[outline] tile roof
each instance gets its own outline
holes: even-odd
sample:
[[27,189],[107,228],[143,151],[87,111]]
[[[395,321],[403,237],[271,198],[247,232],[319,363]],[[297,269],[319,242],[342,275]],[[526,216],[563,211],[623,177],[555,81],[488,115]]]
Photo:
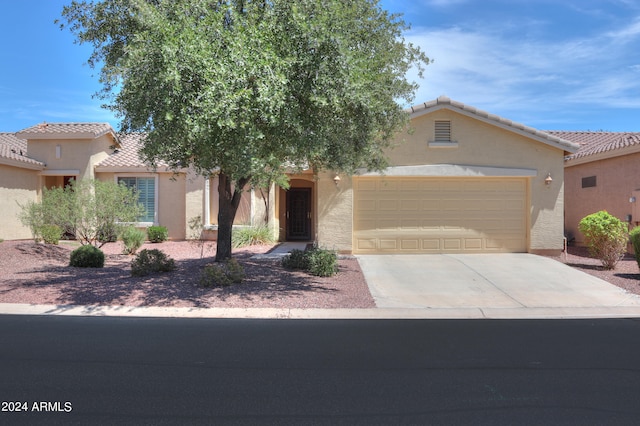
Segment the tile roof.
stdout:
[[16,133],[16,136],[21,139],[51,138],[63,135],[67,138],[72,137],[80,139],[94,139],[108,133],[116,134],[109,123],[48,123],[44,122],[20,131]]
[[1,132],[0,135],[0,160],[4,160],[9,162],[18,166],[23,165],[32,168],[44,168],[45,164],[27,156],[27,145],[26,141],[17,138],[14,133]]
[[[579,144],[580,148],[577,152],[567,158],[568,161],[605,153],[615,154],[617,150],[637,145],[640,149],[640,132],[602,132],[580,131],[549,131],[548,133],[573,142]],[[624,153],[619,151],[621,156]]]
[[[121,147],[115,152],[109,155],[109,157],[96,164],[96,170],[111,168],[140,168],[149,169],[148,165],[142,162],[138,155],[138,153],[142,146],[142,141],[145,135],[141,133],[136,134],[120,134],[119,137]],[[168,165],[163,162],[159,162],[157,167],[165,167]]]
[[457,110],[462,113],[495,124],[513,131],[536,139],[547,144],[563,149],[567,152],[573,153],[577,151],[579,146],[571,141],[562,138],[543,131],[538,130],[488,112],[481,110],[469,105],[451,99],[445,96],[440,96],[439,98],[410,108],[412,115],[418,114],[442,108],[447,108]]

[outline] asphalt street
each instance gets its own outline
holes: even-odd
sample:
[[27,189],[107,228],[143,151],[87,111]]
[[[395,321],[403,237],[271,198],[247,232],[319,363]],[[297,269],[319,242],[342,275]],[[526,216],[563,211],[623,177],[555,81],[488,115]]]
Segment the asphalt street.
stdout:
[[372,425],[381,424],[506,425],[635,425],[640,423],[640,321],[633,319],[573,320],[295,320],[126,318],[0,315],[0,402],[0,424],[283,424]]

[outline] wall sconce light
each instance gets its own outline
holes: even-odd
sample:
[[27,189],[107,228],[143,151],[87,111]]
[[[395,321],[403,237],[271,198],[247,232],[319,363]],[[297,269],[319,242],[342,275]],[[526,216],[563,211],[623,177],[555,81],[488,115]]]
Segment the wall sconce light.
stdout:
[[341,180],[341,179],[337,174],[333,177],[333,181],[336,187],[338,187]]
[[547,186],[549,186],[553,181],[553,180],[550,173],[548,173],[548,174],[544,181]]
[[636,198],[637,197],[633,196],[629,198],[629,202],[631,203],[635,203],[636,202]]

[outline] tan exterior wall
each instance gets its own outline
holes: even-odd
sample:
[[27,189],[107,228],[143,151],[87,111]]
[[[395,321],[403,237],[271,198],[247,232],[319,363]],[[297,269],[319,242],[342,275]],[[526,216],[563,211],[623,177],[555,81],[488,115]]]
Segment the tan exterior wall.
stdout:
[[[632,215],[631,226],[639,225],[640,221],[640,195],[636,191],[640,190],[640,153],[635,153],[622,156],[571,166],[565,167],[565,183],[566,187],[565,200],[565,229],[575,237],[576,244],[585,245],[584,237],[578,230],[578,224],[583,217],[601,210],[605,210],[622,221],[627,221],[627,215]],[[596,175],[596,187],[582,188],[582,178]],[[635,204],[629,201],[632,196],[636,197]]]
[[[398,135],[396,146],[388,152],[390,166],[404,166],[448,164],[537,170],[537,176],[528,178],[529,184],[530,203],[528,207],[529,217],[528,251],[533,252],[557,251],[563,249],[564,151],[507,130],[449,110],[443,109],[412,119],[414,133]],[[353,205],[353,197],[350,179],[341,176],[340,190],[336,191],[331,174],[324,174],[318,182],[318,203],[320,207],[318,233],[321,244],[344,250],[350,249],[353,223],[351,212]],[[428,143],[434,139],[434,120],[451,120],[451,140],[457,142],[456,148],[430,147]],[[545,185],[545,179],[549,173],[554,181],[549,185]]]
[[[114,143],[112,139],[108,134],[94,140],[53,139],[43,140],[28,140],[28,151],[30,157],[45,163],[46,167],[45,171],[66,170],[80,170],[79,179],[91,179],[95,178],[94,171],[94,165],[106,158],[111,151],[109,148]],[[56,158],[58,149],[60,153],[60,158]]]
[[37,201],[39,185],[40,180],[38,175],[38,171],[25,169],[6,165],[0,165],[0,208],[4,219],[0,223],[0,238],[7,240],[24,239],[29,239],[33,237],[28,227],[23,226],[19,220],[17,215],[22,211],[19,205],[25,205],[30,201]]
[[317,201],[318,209],[317,217],[318,219],[317,240],[322,247],[339,251],[345,253],[350,253],[352,249],[353,217],[353,195],[352,180],[350,176],[341,175],[337,186],[332,179],[336,175],[332,173],[321,173],[317,182],[318,202]]

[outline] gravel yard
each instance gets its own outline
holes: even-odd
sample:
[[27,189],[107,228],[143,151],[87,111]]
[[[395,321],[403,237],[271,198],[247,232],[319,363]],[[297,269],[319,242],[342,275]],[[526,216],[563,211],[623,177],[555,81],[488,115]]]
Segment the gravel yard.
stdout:
[[[255,254],[268,252],[273,246],[256,246],[235,250],[234,255],[245,269],[246,277],[243,283],[222,288],[203,288],[198,285],[198,278],[203,267],[213,261],[215,242],[207,242],[201,259],[201,246],[190,242],[167,242],[156,244],[145,244],[142,248],[158,248],[177,261],[177,271],[143,277],[132,277],[129,272],[132,256],[122,255],[122,243],[110,243],[102,247],[106,257],[105,267],[100,269],[68,267],[70,252],[79,245],[72,242],[62,242],[58,245],[47,245],[24,240],[0,242],[0,303],[22,303],[45,304],[197,307],[258,308],[374,308],[375,304],[356,259],[340,259],[338,275],[327,278],[315,277],[299,271],[290,271],[281,267],[279,260],[255,260],[250,258]],[[640,294],[640,271],[633,256],[627,255],[613,271],[603,271],[598,260],[589,258],[586,249],[570,246],[567,254],[553,258],[633,293]]]
[[221,288],[203,288],[198,285],[198,278],[203,267],[213,261],[215,242],[206,242],[203,260],[201,259],[201,247],[191,242],[168,242],[144,245],[141,249],[158,248],[176,261],[177,271],[142,277],[131,277],[130,264],[133,257],[122,254],[122,243],[109,243],[101,248],[105,253],[105,267],[98,269],[68,267],[70,252],[79,245],[69,242],[62,242],[58,245],[37,244],[32,241],[5,241],[0,244],[0,303],[149,306],[246,308],[250,307],[273,308],[368,308],[376,307],[356,259],[339,260],[339,273],[333,277],[323,278],[281,268],[279,260],[251,260],[253,254],[268,252],[273,246],[255,246],[235,251],[234,255],[244,268],[246,277],[243,283]]

